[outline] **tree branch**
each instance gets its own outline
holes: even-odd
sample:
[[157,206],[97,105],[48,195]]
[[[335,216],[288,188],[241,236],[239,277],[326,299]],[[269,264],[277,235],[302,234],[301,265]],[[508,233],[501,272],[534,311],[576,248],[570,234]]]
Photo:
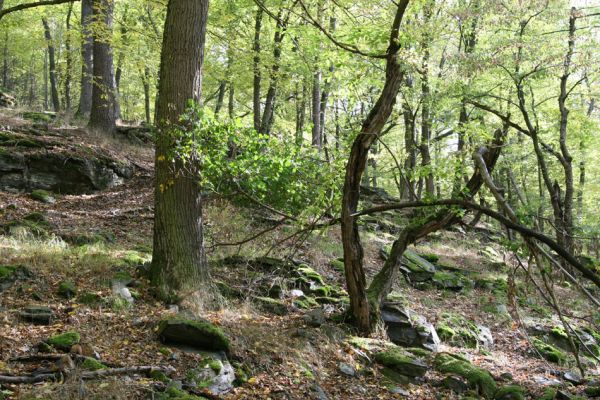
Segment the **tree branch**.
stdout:
[[78,0],[44,0],[40,1],[21,4],[1,10],[0,13],[0,20],[6,15],[18,11],[36,7],[50,5],[55,5],[73,2]]

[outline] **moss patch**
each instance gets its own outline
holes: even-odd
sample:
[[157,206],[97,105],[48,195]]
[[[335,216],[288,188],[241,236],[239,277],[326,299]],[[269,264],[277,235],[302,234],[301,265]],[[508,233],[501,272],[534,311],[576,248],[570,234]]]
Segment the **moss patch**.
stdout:
[[34,200],[46,203],[53,203],[55,200],[51,193],[45,190],[39,189],[31,192],[30,197]]
[[258,296],[253,298],[258,307],[264,311],[278,315],[282,316],[287,314],[288,312],[287,306],[284,302],[280,300],[267,297],[262,297]]
[[523,387],[516,385],[509,385],[499,389],[496,393],[494,399],[497,400],[525,400],[525,390]]
[[18,267],[17,266],[9,265],[0,265],[0,281],[5,280],[7,280],[13,276],[16,271]]
[[69,281],[63,281],[59,283],[59,284],[57,292],[60,296],[69,299],[73,297],[77,294],[77,290],[76,286],[73,282]]
[[80,342],[80,334],[76,332],[72,331],[70,332],[65,332],[65,333],[52,336],[46,341],[46,343],[58,349],[66,351],[70,350],[72,346]]
[[546,360],[560,364],[563,364],[566,360],[566,354],[557,348],[540,340],[541,339],[534,338],[532,343],[535,348]]
[[205,320],[190,320],[179,318],[170,318],[162,321],[159,325],[158,334],[163,341],[178,344],[185,344],[207,350],[228,351],[230,346],[229,341],[222,330],[218,327],[210,322]]
[[584,391],[587,396],[592,397],[600,397],[600,386],[592,386],[585,388],[585,390]]
[[323,277],[317,272],[312,268],[305,264],[301,264],[297,269],[297,270],[301,277],[305,278],[310,281],[312,281],[321,285],[325,285],[325,283]]
[[343,259],[335,259],[330,262],[331,267],[335,270],[341,273],[344,273],[345,269],[344,263]]
[[80,366],[84,369],[94,371],[104,369],[108,368],[107,367],[96,359],[90,357],[86,357]]
[[491,374],[487,371],[473,365],[469,362],[452,354],[446,353],[439,353],[435,358],[434,365],[438,372],[458,375],[466,379],[469,387],[475,390],[486,399],[493,399],[497,389],[496,384]]
[[375,360],[379,363],[403,375],[411,377],[419,377],[424,375],[427,370],[427,366],[421,362],[409,356],[399,348],[394,347],[375,354]]

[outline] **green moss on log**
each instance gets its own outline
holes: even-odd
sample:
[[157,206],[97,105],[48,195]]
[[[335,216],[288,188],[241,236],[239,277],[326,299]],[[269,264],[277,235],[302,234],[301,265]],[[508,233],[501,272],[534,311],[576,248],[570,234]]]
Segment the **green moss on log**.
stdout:
[[60,334],[52,336],[46,341],[46,343],[60,350],[69,351],[73,345],[80,343],[80,333],[72,331]]

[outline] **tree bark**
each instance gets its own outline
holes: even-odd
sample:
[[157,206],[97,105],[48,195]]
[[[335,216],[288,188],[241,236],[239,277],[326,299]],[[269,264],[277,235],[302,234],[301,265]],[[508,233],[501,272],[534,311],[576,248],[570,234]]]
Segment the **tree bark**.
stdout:
[[9,35],[8,30],[6,30],[4,39],[3,56],[3,63],[2,84],[3,88],[8,91],[10,89],[9,86],[9,50],[8,46],[9,40]]
[[91,26],[93,15],[93,0],[82,0],[81,11],[82,37],[82,45],[81,49],[82,59],[81,89],[79,105],[76,115],[83,118],[89,118],[92,105],[92,94],[93,88],[92,84],[93,68],[93,36],[91,30]]
[[153,258],[151,270],[151,279],[163,300],[181,300],[184,295],[200,292],[208,286],[209,274],[203,243],[202,202],[198,178],[194,173],[195,166],[185,165],[180,158],[171,159],[169,154],[175,144],[173,124],[179,124],[180,115],[185,112],[189,100],[199,102],[202,94],[202,72],[208,8],[208,0],[169,0],[163,39],[156,117],[157,133],[155,164],[155,216]]
[[353,143],[346,168],[341,211],[341,229],[344,254],[345,276],[351,301],[351,312],[360,331],[369,333],[373,327],[373,321],[370,314],[371,309],[366,292],[366,281],[363,264],[363,251],[356,217],[354,217],[360,198],[360,184],[371,146],[381,131],[392,112],[404,75],[398,59],[400,26],[409,0],[401,0],[398,5],[390,36],[389,46],[387,51],[385,83],[379,98],[364,121],[360,132]]
[[112,134],[116,131],[117,111],[117,104],[113,58],[113,54],[111,42],[112,38],[113,15],[114,9],[114,0],[95,0],[94,5],[93,18],[97,28],[94,33],[93,56],[93,77],[92,106],[90,115],[89,128],[92,130],[100,131],[106,134]]
[[71,20],[73,8],[73,3],[70,3],[67,14],[66,23],[66,28],[65,49],[66,53],[65,80],[64,84],[65,94],[65,110],[68,114],[72,108],[71,98],[72,68],[73,62],[71,42]]
[[44,29],[44,33],[47,44],[49,64],[49,72],[51,92],[51,96],[54,112],[60,112],[60,101],[58,92],[56,68],[55,49],[54,45],[52,41],[52,37],[49,25],[47,19],[43,16],[42,21]]
[[254,55],[253,58],[253,108],[254,128],[258,133],[261,128],[261,68],[260,63],[261,59],[260,54],[261,49],[260,38],[262,27],[263,9],[259,6],[257,9],[255,20],[255,26],[253,48]]
[[141,74],[141,78],[143,86],[144,98],[145,120],[147,124],[151,124],[150,95],[150,79],[151,79],[149,67],[145,67]]
[[435,187],[433,171],[431,169],[431,157],[429,148],[431,137],[431,92],[429,80],[429,67],[430,51],[429,47],[431,39],[431,36],[427,27],[431,19],[432,13],[433,2],[429,1],[425,4],[424,13],[424,21],[425,31],[422,45],[423,49],[422,71],[421,75],[422,79],[421,89],[422,93],[421,126],[421,141],[419,147],[421,158],[421,166],[427,171],[425,177],[425,190],[427,197],[432,198],[435,196]]
[[267,91],[261,125],[261,133],[270,134],[274,118],[275,104],[279,80],[279,74],[282,50],[282,42],[284,37],[287,23],[287,17],[283,21],[283,6],[277,14],[276,25],[273,42],[273,63],[271,67],[269,87]]

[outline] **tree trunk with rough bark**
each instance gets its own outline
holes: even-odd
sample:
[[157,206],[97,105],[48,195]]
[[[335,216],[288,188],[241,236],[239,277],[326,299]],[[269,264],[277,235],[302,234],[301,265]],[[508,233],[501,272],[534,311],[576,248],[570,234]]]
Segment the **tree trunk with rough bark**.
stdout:
[[92,130],[98,131],[107,134],[113,134],[116,129],[117,113],[118,109],[117,104],[115,78],[113,60],[113,53],[111,44],[112,38],[113,15],[114,9],[114,0],[95,0],[93,14],[94,23],[97,27],[94,33],[93,56],[93,78],[92,105],[88,127]]
[[69,113],[72,108],[71,98],[72,70],[73,61],[71,41],[71,20],[73,8],[73,3],[70,3],[67,14],[66,23],[66,27],[65,50],[66,54],[65,79],[64,85],[65,95],[65,111]]
[[49,76],[50,80],[51,96],[53,108],[55,112],[60,112],[60,101],[58,91],[57,75],[56,68],[55,47],[53,43],[49,24],[47,19],[43,16],[42,21],[44,29],[44,33],[47,44],[49,65]]
[[202,72],[208,10],[208,0],[170,0],[167,9],[163,41],[156,115],[157,135],[155,165],[155,217],[153,258],[151,270],[151,279],[162,298],[170,301],[179,300],[188,295],[201,294],[208,287],[209,273],[203,244],[202,201],[196,165],[184,164],[180,158],[171,159],[169,154],[175,144],[173,137],[173,124],[179,124],[180,115],[185,112],[189,100],[200,102],[202,91]]
[[402,83],[404,75],[398,59],[398,53],[400,49],[399,37],[400,27],[409,0],[401,0],[398,5],[394,21],[391,30],[389,46],[387,51],[385,84],[377,101],[364,121],[360,132],[353,143],[346,168],[341,211],[341,229],[344,254],[345,275],[348,291],[351,301],[351,313],[359,330],[365,333],[370,332],[373,328],[373,321],[366,290],[366,281],[363,263],[363,253],[357,221],[355,216],[360,198],[360,184],[371,146],[381,131],[391,114],[395,104],[397,95]]
[[91,30],[91,26],[93,14],[93,0],[81,0],[81,13],[82,35],[82,48],[81,46],[82,60],[81,89],[79,105],[76,115],[84,118],[88,118],[91,111],[93,86],[92,88],[93,65],[93,38]]
[[261,128],[261,68],[260,63],[261,59],[260,54],[261,48],[260,39],[262,27],[263,9],[259,6],[256,13],[255,22],[255,26],[253,48],[254,55],[253,58],[253,111],[254,129],[258,132]]

